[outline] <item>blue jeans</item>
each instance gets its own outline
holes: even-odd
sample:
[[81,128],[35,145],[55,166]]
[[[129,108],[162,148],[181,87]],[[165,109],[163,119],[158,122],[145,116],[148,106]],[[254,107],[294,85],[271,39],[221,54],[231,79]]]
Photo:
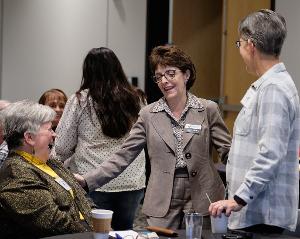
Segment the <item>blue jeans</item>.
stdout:
[[97,206],[102,209],[112,210],[114,212],[113,214],[111,226],[112,226],[113,230],[125,230],[132,229],[136,211],[144,195],[144,189],[132,191],[116,192],[103,192],[95,191],[90,193],[89,195]]

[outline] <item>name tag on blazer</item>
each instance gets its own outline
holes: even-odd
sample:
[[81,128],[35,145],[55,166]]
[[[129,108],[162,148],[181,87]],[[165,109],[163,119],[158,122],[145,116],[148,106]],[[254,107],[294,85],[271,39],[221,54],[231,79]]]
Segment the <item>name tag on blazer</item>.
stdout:
[[72,189],[71,188],[68,184],[68,183],[63,180],[63,179],[59,177],[55,179],[56,182],[66,190],[68,191]]
[[186,124],[184,128],[184,132],[190,133],[199,134],[201,130],[201,125],[187,124]]

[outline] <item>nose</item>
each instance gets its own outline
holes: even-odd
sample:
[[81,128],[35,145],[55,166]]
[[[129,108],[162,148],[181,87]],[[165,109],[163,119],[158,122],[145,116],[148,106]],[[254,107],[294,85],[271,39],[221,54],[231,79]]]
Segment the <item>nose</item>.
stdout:
[[161,83],[169,82],[168,81],[168,80],[164,74],[161,79]]

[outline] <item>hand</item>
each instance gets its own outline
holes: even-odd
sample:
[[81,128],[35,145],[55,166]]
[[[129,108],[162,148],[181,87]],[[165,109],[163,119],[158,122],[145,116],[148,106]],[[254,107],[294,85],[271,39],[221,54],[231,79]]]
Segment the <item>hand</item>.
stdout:
[[75,178],[78,182],[83,188],[87,186],[86,182],[83,176],[80,175],[75,173],[74,176]]
[[215,217],[221,215],[221,213],[225,211],[225,215],[229,217],[232,211],[236,212],[241,210],[243,206],[238,204],[235,200],[231,199],[228,200],[221,200],[210,204],[209,209],[210,214]]

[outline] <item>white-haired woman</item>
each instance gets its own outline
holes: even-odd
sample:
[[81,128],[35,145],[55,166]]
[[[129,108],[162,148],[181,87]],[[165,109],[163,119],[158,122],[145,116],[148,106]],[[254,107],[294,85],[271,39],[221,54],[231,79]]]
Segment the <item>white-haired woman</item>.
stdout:
[[67,171],[60,162],[54,159],[49,159],[49,145],[53,143],[53,138],[56,136],[52,129],[52,122],[55,117],[55,112],[50,107],[27,101],[22,101],[13,103],[1,111],[1,119],[3,127],[4,138],[8,144],[9,154],[0,171],[0,233],[2,238],[37,238],[60,234],[82,232],[91,230],[91,224],[89,220],[90,204],[85,197],[85,193],[73,178],[72,174]]

